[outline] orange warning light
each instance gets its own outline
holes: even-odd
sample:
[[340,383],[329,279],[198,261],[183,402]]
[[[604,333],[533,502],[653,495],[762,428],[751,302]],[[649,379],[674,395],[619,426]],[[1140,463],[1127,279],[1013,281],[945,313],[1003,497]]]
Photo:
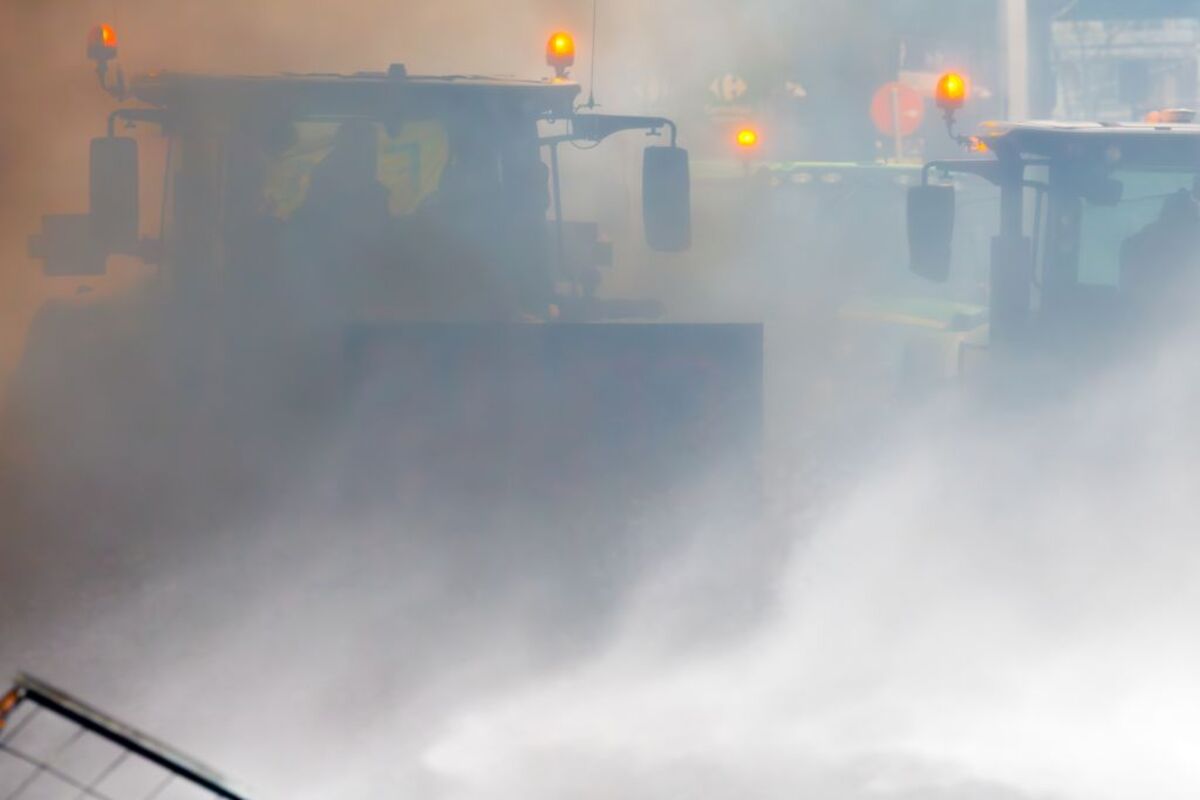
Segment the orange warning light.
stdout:
[[89,58],[96,60],[107,60],[115,57],[117,50],[117,36],[113,27],[107,24],[100,24],[92,27],[89,32],[87,41]]
[[11,690],[0,699],[0,730],[6,725],[8,716],[19,703],[22,697],[20,690],[15,688]]
[[569,33],[560,31],[552,34],[548,40],[546,48],[547,64],[555,68],[556,72],[560,77],[564,75],[567,68],[573,65],[575,60],[575,43],[573,38]]
[[754,147],[758,144],[759,138],[758,132],[752,128],[742,128],[736,134],[735,141],[738,146],[744,149],[749,149]]
[[957,110],[963,106],[967,98],[968,91],[967,80],[963,75],[955,72],[949,72],[942,75],[938,80],[935,91],[935,98],[937,106],[947,111]]

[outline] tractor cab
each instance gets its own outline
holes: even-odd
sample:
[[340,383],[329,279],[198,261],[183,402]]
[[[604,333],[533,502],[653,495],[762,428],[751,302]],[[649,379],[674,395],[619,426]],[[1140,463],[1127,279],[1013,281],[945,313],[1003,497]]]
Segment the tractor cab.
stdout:
[[[149,264],[134,285],[83,293],[44,306],[35,317],[6,399],[4,429],[19,441],[7,450],[77,485],[112,475],[111,463],[122,462],[121,481],[178,484],[195,476],[244,486],[292,479],[286,466],[336,456],[348,495],[398,496],[400,484],[425,498],[439,491],[510,497],[522,508],[548,497],[635,495],[633,487],[676,487],[695,464],[721,463],[752,487],[760,421],[761,325],[675,325],[648,321],[662,312],[653,298],[607,298],[599,285],[612,252],[591,223],[563,219],[558,155],[563,144],[587,149],[622,131],[650,137],[642,160],[642,227],[650,249],[683,252],[691,241],[688,157],[669,118],[582,112],[568,70],[575,54],[569,34],[557,33],[546,44],[554,77],[536,80],[414,75],[398,63],[381,72],[250,76],[151,72],[126,80],[115,60],[116,34],[102,26],[88,45],[102,86],[120,102],[92,147],[88,213],[47,216],[29,244],[48,277],[100,284],[109,265]],[[247,479],[215,464],[243,464]]]
[[926,163],[921,184],[908,191],[908,227],[912,270],[930,281],[942,282],[950,278],[957,184],[982,178],[999,190],[999,221],[990,249],[987,335],[960,358],[960,364],[985,352],[1020,362],[1041,361],[1059,373],[1109,363],[1114,356],[1186,321],[1190,298],[1200,276],[1200,219],[1196,193],[1200,171],[1200,127],[1183,121],[1152,124],[1032,123],[985,125],[978,136],[960,138],[987,157]]
[[[401,63],[375,73],[250,76],[151,72],[128,81],[108,64],[116,56],[115,34],[104,25],[89,48],[105,88],[127,104],[111,112],[107,134],[91,142],[90,213],[48,216],[30,248],[50,276],[103,275],[110,255],[134,256],[157,266],[164,287],[193,299],[202,292],[219,305],[248,301],[262,312],[256,292],[285,285],[297,311],[345,320],[459,321],[576,320],[653,315],[654,304],[599,302],[599,270],[612,257],[590,224],[563,222],[557,149],[563,143],[596,143],[621,130],[639,130],[657,137],[644,160],[644,226],[649,246],[662,250],[686,250],[689,236],[687,153],[675,146],[675,125],[664,118],[575,113],[580,87],[566,78],[567,33],[556,34],[546,47],[558,76],[549,80],[410,75]],[[143,236],[139,167],[162,171],[161,197],[152,198],[154,212],[161,210],[157,235]],[[166,162],[139,157],[137,128],[162,132]]]

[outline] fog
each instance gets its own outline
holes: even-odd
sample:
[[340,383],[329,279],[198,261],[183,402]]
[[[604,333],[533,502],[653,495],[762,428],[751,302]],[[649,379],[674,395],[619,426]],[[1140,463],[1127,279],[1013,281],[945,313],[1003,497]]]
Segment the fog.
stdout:
[[[387,460],[355,469],[361,445],[400,437],[359,399],[347,423],[313,435],[309,449],[263,446],[231,466],[211,467],[210,442],[162,433],[149,392],[137,408],[146,440],[109,463],[112,431],[70,442],[60,455],[86,477],[67,497],[6,480],[0,531],[0,677],[28,669],[219,768],[260,797],[601,798],[923,798],[1013,800],[1195,797],[1200,781],[1189,746],[1200,732],[1193,621],[1199,611],[1194,403],[1200,389],[1191,329],[1147,342],[1073,386],[1011,408],[983,408],[953,385],[905,398],[876,376],[878,355],[836,347],[839,308],[876,278],[837,246],[858,231],[902,244],[903,193],[882,213],[856,195],[823,209],[830,238],[795,251],[786,236],[796,207],[778,199],[727,215],[730,198],[697,180],[693,253],[653,255],[639,241],[641,134],[631,133],[584,153],[563,150],[567,217],[599,220],[617,255],[604,291],[661,298],[670,321],[764,322],[766,341],[761,503],[723,508],[716,485],[741,462],[688,463],[694,452],[668,454],[694,480],[610,523],[617,500],[582,489],[544,504],[449,492],[386,475]],[[543,36],[560,26],[580,33],[579,79],[589,75],[591,4],[532,0],[504,5],[363,1],[308,8],[295,3],[98,1],[6,4],[0,25],[11,32],[0,154],[6,181],[0,188],[0,366],[9,374],[20,359],[30,319],[47,297],[73,297],[79,281],[41,278],[23,250],[41,215],[87,208],[87,145],[112,107],[83,56],[83,33],[102,18],[118,27],[123,67],[255,72],[376,70],[401,60],[415,73],[545,75]],[[595,88],[603,112],[688,114],[687,88],[745,59],[763,30],[786,19],[830,86],[856,90],[876,73],[843,76],[855,35],[889,35],[884,15],[762,0],[732,11],[723,3],[601,1]],[[987,243],[968,232],[956,240],[956,280],[974,287]],[[158,435],[200,447],[187,482],[151,440]],[[108,276],[87,283],[99,296],[144,278],[146,268],[114,259]],[[358,500],[355,477],[396,486],[387,499]],[[277,387],[265,401],[279,418],[304,404]],[[699,162],[708,143],[685,123],[681,136]],[[905,333],[883,327],[881,352],[904,348]],[[116,353],[96,370],[119,384],[124,361]],[[781,59],[789,44],[782,34],[761,48]],[[991,221],[994,198],[967,210]],[[144,172],[157,146],[142,132]],[[160,172],[141,176],[151,198]],[[481,438],[460,445],[494,455]],[[903,252],[879,268],[905,269]]]
[[623,796],[782,797],[807,792],[832,797],[1120,797],[1138,793],[1181,798],[1194,790],[1197,774],[1179,746],[1194,735],[1195,689],[1190,674],[1197,652],[1184,632],[1196,607],[1192,531],[1190,415],[1164,398],[1194,397],[1195,374],[1177,353],[1106,378],[1038,421],[977,426],[950,415],[922,421],[919,442],[902,442],[813,523],[793,525],[794,541],[769,614],[737,641],[704,653],[661,646],[675,626],[674,570],[632,603],[622,631],[604,657],[462,712],[424,755],[426,763],[460,781],[461,796],[603,796],[617,779]]

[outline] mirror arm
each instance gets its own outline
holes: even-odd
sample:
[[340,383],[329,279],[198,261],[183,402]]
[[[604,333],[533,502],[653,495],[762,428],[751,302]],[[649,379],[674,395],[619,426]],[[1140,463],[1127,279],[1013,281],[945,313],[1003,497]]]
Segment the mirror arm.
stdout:
[[107,136],[111,138],[116,135],[116,123],[119,118],[131,125],[140,122],[145,122],[157,124],[161,127],[165,127],[165,114],[162,109],[146,108],[122,108],[114,111],[109,115],[107,125]]
[[109,78],[109,58],[96,58],[96,74],[102,90],[109,94],[119,101],[123,101],[128,93],[124,74],[119,64],[115,66],[115,79],[110,83]]
[[951,108],[945,108],[943,116],[947,134],[956,144],[968,150],[975,150],[980,146],[981,142],[979,138],[974,136],[959,134],[956,131],[956,127],[957,121],[955,117],[955,109]]
[[[921,185],[929,185],[929,173],[935,169],[945,175],[956,173],[965,174],[972,174],[983,178],[994,185],[999,186],[1006,182],[1006,162],[999,160],[971,159],[955,159],[951,160],[938,160],[927,162],[923,165],[921,176]],[[1023,168],[1033,166],[1046,166],[1050,162],[1045,159],[1027,159],[1016,162]],[[1032,188],[1046,188],[1046,183],[1032,181],[1022,181],[1023,185]]]
[[925,163],[922,169],[921,178],[921,185],[929,185],[929,175],[932,170],[938,170],[944,175],[955,173],[978,175],[996,186],[1003,182],[1002,175],[1001,162],[993,160],[973,159],[957,159],[955,160],[936,160]]
[[677,126],[672,120],[662,117],[626,115],[592,114],[577,114],[568,118],[571,124],[571,133],[540,138],[541,145],[551,145],[561,142],[582,141],[599,142],[616,133],[631,130],[645,130],[650,135],[657,135],[662,128],[668,128],[670,133],[670,147],[677,147]]

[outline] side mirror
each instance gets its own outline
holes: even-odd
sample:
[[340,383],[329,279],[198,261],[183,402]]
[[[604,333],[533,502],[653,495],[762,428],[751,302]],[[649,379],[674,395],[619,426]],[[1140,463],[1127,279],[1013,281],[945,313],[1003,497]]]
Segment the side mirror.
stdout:
[[58,277],[97,276],[105,273],[108,253],[106,249],[97,243],[93,235],[92,218],[84,213],[43,216],[42,232],[31,237],[29,241],[29,256],[43,261],[43,273],[48,276]]
[[951,242],[953,234],[955,213],[955,190],[952,186],[922,185],[909,188],[907,198],[907,223],[910,257],[910,268],[914,273],[931,281],[944,282],[948,279],[951,259]]
[[136,253],[139,237],[139,184],[137,143],[135,139],[123,137],[105,137],[92,139],[90,154],[90,214],[94,241],[109,253]]
[[688,249],[691,243],[690,180],[688,153],[685,149],[676,147],[654,146],[645,149],[643,167],[643,220],[647,244],[655,251],[678,252]]

